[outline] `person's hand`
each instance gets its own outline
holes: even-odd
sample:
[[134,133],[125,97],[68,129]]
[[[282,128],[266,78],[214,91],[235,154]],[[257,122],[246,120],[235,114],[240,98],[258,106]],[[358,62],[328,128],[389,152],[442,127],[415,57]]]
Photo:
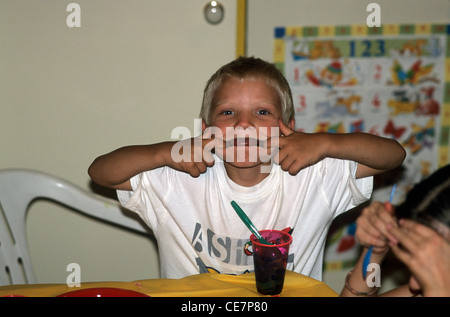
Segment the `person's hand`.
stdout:
[[389,230],[394,239],[391,242],[390,246],[393,253],[410,269],[411,273],[421,288],[423,296],[450,296],[450,243],[448,242],[434,230],[417,222],[411,220],[401,219],[399,227],[391,227]]
[[360,244],[368,247],[373,246],[373,252],[382,253],[387,251],[389,247],[389,238],[393,239],[391,232],[387,229],[390,227],[398,227],[394,213],[394,208],[389,202],[383,203],[376,201],[369,206],[364,208],[361,214],[356,221],[357,225],[356,233],[356,237]]
[[296,175],[301,170],[316,163],[325,158],[320,134],[309,133],[305,133],[294,131],[288,127],[280,120],[279,125],[281,135],[278,141],[279,151],[275,158],[275,163],[280,165],[283,170],[288,172],[292,175]]
[[223,148],[223,140],[212,138],[208,135],[204,135],[193,138],[179,141],[173,144],[171,151],[171,161],[167,164],[171,167],[177,170],[188,173],[193,177],[197,177],[201,174],[206,172],[207,168],[214,166],[214,159],[212,155],[212,149]]

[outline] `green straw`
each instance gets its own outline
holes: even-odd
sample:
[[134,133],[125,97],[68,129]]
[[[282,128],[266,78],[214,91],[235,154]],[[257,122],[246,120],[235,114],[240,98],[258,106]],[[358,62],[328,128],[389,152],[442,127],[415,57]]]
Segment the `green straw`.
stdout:
[[273,245],[264,239],[251,221],[245,213],[235,201],[231,201],[231,204],[234,209],[240,218],[244,223],[247,227],[256,237],[262,244],[271,245]]

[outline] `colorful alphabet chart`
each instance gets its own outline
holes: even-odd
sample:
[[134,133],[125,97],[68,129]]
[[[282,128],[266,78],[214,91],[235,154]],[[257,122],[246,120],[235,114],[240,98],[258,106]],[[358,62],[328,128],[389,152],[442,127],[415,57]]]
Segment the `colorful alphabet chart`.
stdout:
[[[285,75],[291,85],[296,115],[296,130],[308,132],[331,132],[335,133],[366,132],[396,139],[407,150],[407,157],[403,165],[404,171],[397,187],[397,203],[414,184],[440,166],[450,163],[449,141],[450,125],[450,25],[421,24],[395,25],[376,27],[369,27],[365,25],[302,27],[275,27],[274,52],[274,62]],[[390,195],[386,192],[384,200]],[[352,230],[350,226],[344,230]]]

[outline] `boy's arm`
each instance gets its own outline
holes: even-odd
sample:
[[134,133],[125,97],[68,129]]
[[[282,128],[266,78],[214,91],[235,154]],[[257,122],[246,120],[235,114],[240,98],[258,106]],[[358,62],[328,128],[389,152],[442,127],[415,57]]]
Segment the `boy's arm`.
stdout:
[[166,165],[169,159],[173,142],[165,142],[148,145],[125,146],[104,155],[100,156],[93,161],[88,170],[88,174],[94,182],[100,185],[111,188],[125,190],[132,190],[130,180],[134,176],[142,172],[154,169]]
[[314,164],[327,157],[354,161],[359,163],[355,178],[361,178],[374,175],[382,172],[390,170],[401,165],[406,155],[404,148],[396,140],[381,137],[367,133],[352,133],[344,134],[322,133],[305,133],[293,131],[280,122],[280,131],[283,135],[279,141],[280,152],[279,153],[279,163],[284,170],[288,171],[292,174],[298,173],[301,169]]
[[123,190],[132,190],[130,179],[139,173],[165,166],[190,174],[193,177],[197,177],[202,173],[206,172],[207,168],[214,165],[214,159],[210,151],[213,140],[200,138],[200,142],[195,142],[193,138],[175,142],[171,141],[148,145],[139,145],[122,147],[114,151],[96,158],[89,168],[88,173],[94,182],[100,185],[111,188]]
[[356,174],[356,178],[361,178],[381,173],[395,168],[401,165],[406,156],[406,152],[402,146],[395,140],[381,137],[367,133],[350,133],[346,134],[329,134],[328,137],[330,138],[327,156],[342,159],[351,160],[359,163]]

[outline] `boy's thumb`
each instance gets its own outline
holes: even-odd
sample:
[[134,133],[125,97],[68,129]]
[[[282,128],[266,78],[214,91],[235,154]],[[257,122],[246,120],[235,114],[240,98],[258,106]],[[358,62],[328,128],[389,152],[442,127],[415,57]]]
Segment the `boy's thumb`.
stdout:
[[279,121],[280,132],[285,136],[287,136],[291,134],[292,132],[293,134],[293,130],[292,130],[287,126],[285,125],[281,119]]

